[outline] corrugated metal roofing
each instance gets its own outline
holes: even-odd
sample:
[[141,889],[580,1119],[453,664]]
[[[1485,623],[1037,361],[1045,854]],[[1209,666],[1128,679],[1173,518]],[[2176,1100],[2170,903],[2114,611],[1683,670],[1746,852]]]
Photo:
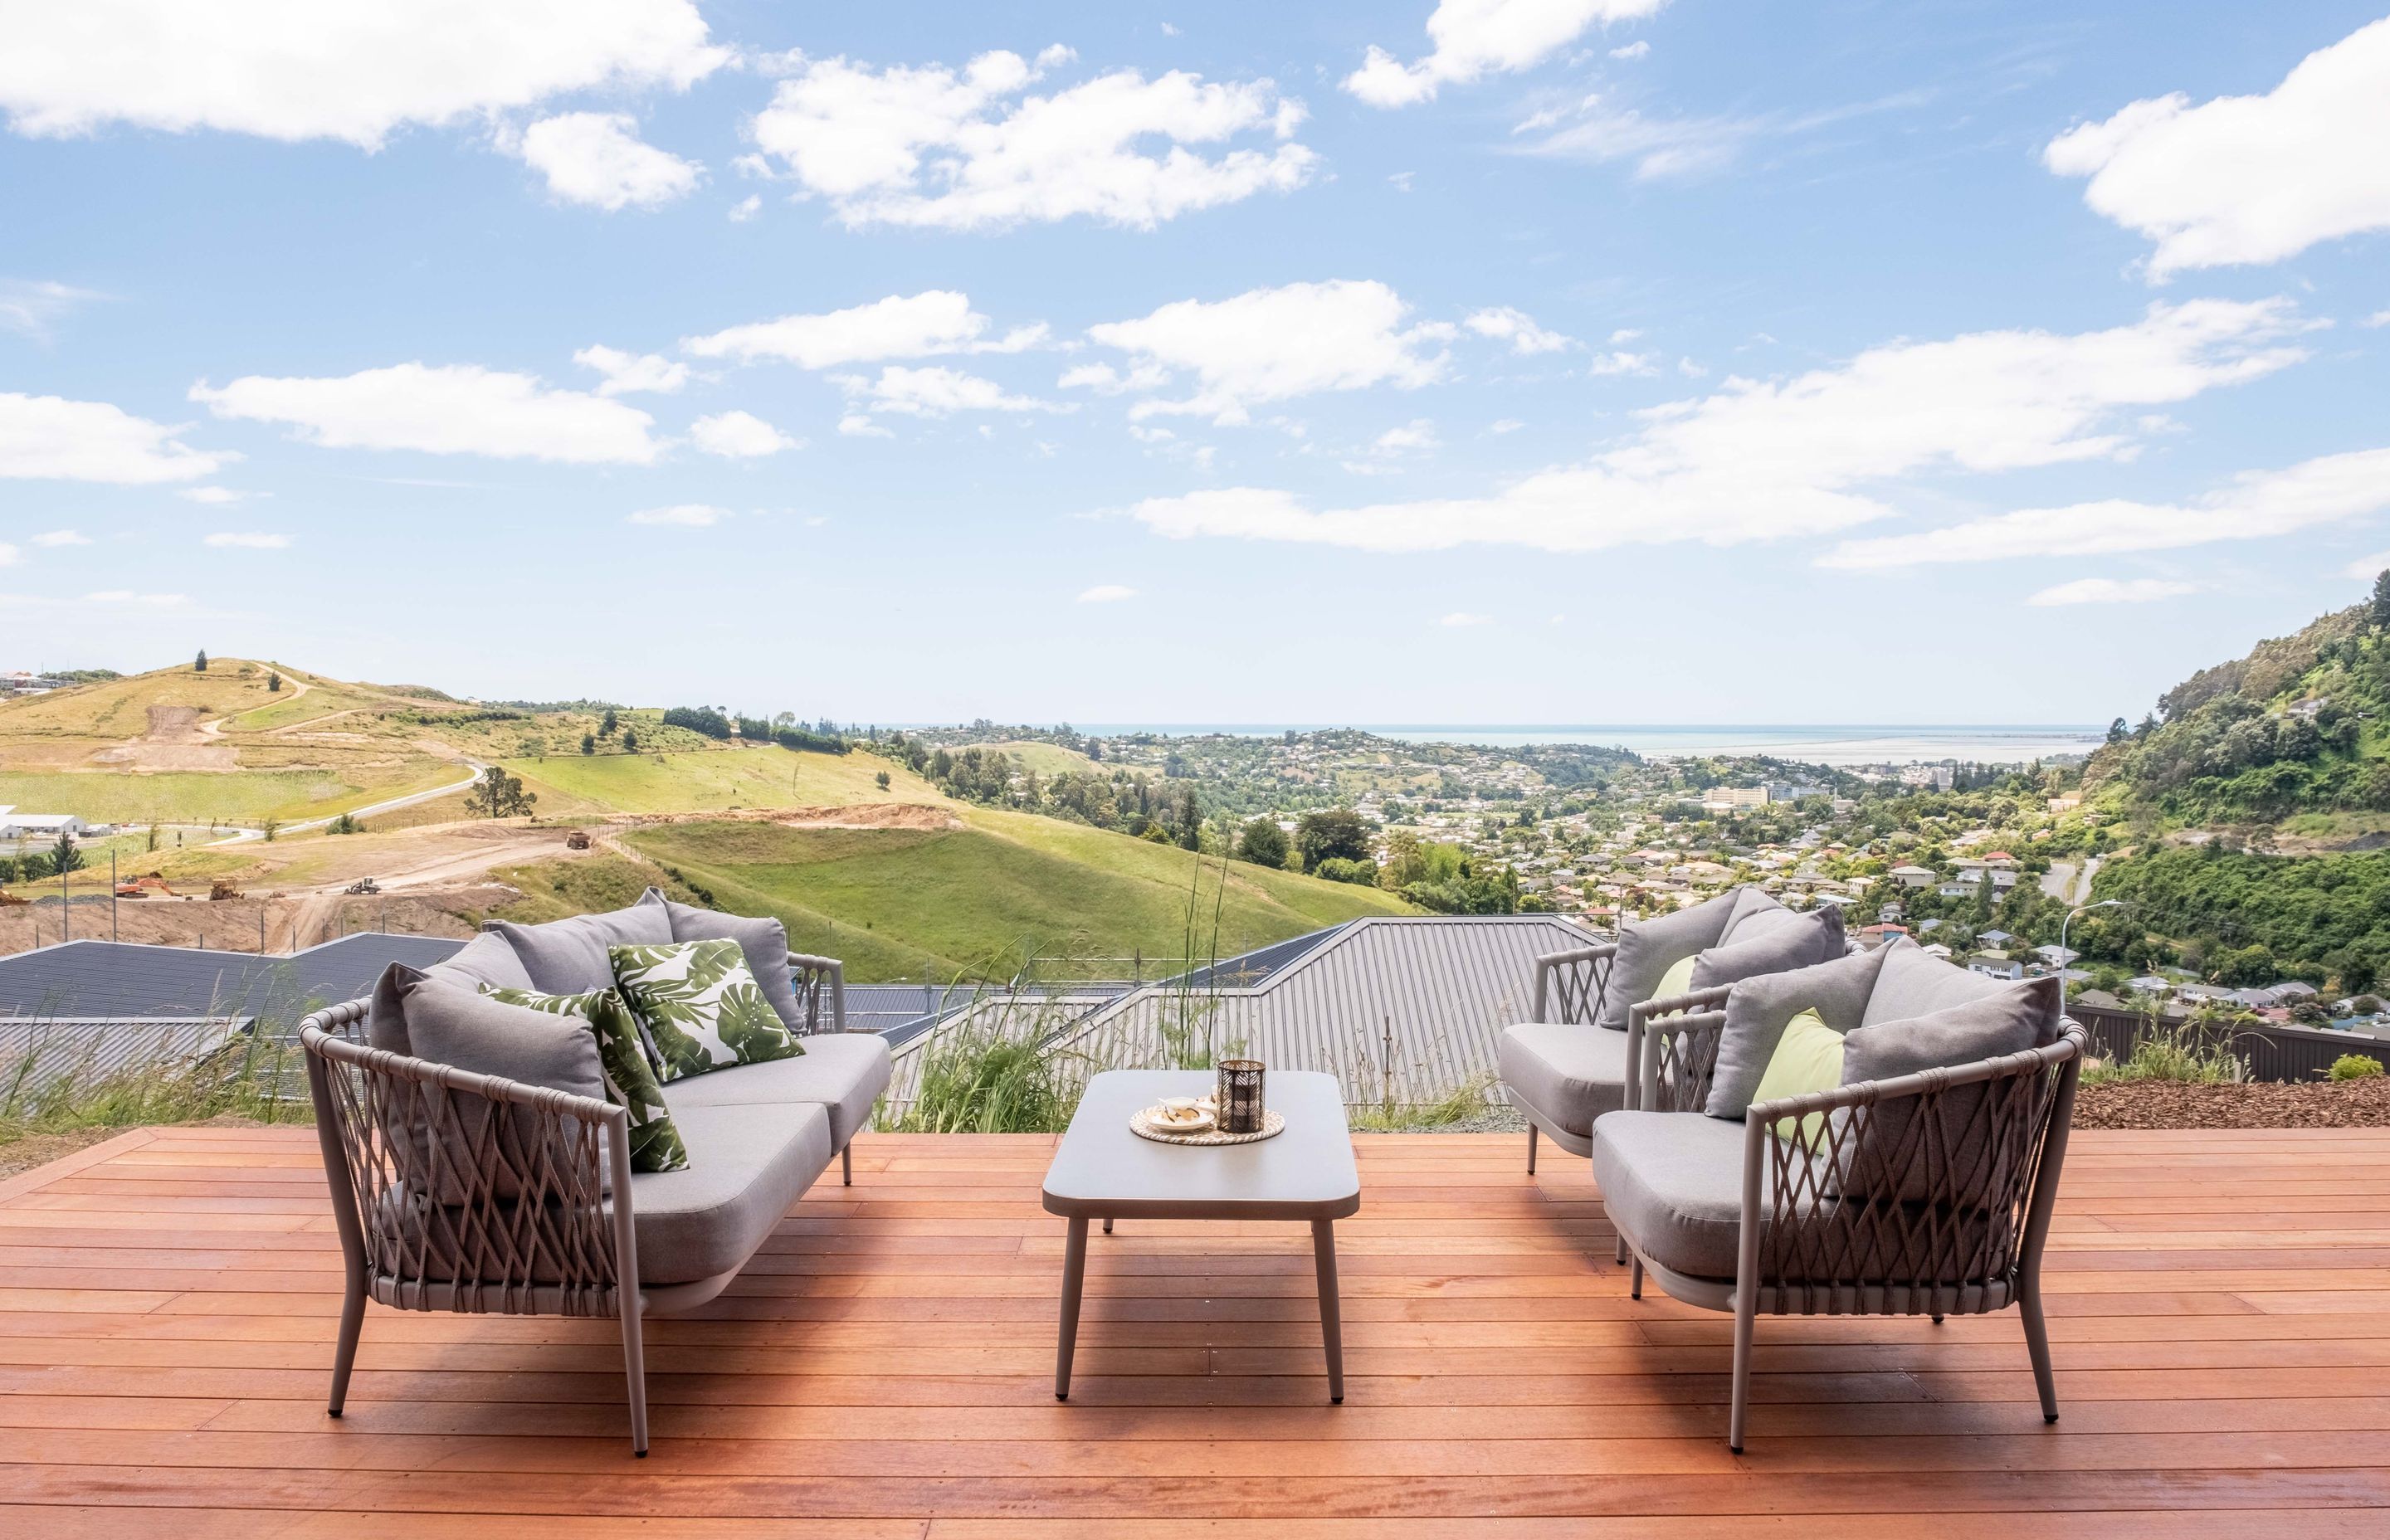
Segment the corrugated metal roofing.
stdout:
[[[1600,939],[1590,930],[1559,916],[1379,917],[1352,921],[1304,939],[1315,942],[1250,987],[1206,987],[1175,982],[1139,988],[1094,1010],[1082,1024],[1060,1033],[1057,1045],[1100,1067],[1151,1066],[1173,1058],[1172,1034],[1184,1038],[1189,1058],[1240,1053],[1279,1069],[1322,1071],[1338,1075],[1351,1103],[1436,1101],[1471,1078],[1491,1072],[1501,1031],[1532,1009],[1536,958]],[[900,1053],[898,1075],[906,1084],[916,1053]],[[1210,976],[1234,977],[1232,963],[1223,962]]]
[[70,1079],[86,1085],[129,1072],[186,1064],[247,1031],[249,1018],[181,1019],[151,1017],[135,1020],[106,1018],[29,1018],[0,1021],[0,1116],[28,1111],[58,1082]]
[[465,943],[454,939],[362,931],[287,956],[78,940],[0,958],[0,1018],[184,1018],[264,1017],[287,1032],[305,1010],[362,996],[390,961],[423,968],[443,959]]

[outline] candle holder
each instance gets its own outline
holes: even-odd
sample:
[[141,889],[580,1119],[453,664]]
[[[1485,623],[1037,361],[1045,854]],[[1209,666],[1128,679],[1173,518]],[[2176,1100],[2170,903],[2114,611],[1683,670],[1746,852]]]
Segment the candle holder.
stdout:
[[1234,1059],[1218,1061],[1215,1095],[1218,1128],[1226,1134],[1253,1134],[1262,1131],[1265,1115],[1265,1064],[1257,1059]]

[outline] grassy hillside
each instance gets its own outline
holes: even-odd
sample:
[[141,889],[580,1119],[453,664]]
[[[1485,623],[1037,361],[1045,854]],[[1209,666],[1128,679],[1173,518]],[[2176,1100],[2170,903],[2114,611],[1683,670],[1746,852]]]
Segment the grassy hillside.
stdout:
[[[559,755],[502,762],[542,796],[541,812],[549,810],[551,790],[581,805],[635,814],[847,805],[896,802],[939,802],[943,795],[908,770],[870,755],[794,752],[773,746],[647,755]],[[891,774],[891,788],[882,791],[874,777],[882,771]]]
[[208,824],[217,822],[254,825],[270,818],[284,821],[316,818],[459,779],[459,770],[424,759],[393,765],[226,773],[187,772],[109,773],[0,771],[0,804],[11,804],[29,812],[72,812],[92,822]]
[[1197,894],[1197,956],[1212,956],[1214,904],[1218,904],[1217,954],[1233,954],[1360,915],[1407,912],[1392,894],[1236,864],[1228,866],[1224,898],[1218,861],[1203,865],[1181,850],[1032,816],[973,809],[955,830],[810,829],[754,823],[676,825],[636,830],[625,841],[633,850],[713,893],[719,907],[778,916],[789,927],[793,947],[842,956],[857,980],[938,975],[1006,976],[1029,954],[1083,959],[1058,971],[1110,975],[1140,952],[1150,973],[1187,956],[1189,894]]

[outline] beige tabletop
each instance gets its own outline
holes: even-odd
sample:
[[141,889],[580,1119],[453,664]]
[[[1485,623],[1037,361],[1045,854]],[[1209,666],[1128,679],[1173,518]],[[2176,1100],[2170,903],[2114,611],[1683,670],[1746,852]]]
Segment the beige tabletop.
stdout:
[[1312,1220],[1348,1217],[1359,1208],[1359,1184],[1339,1081],[1319,1072],[1270,1071],[1265,1084],[1266,1104],[1287,1120],[1283,1133],[1266,1140],[1232,1146],[1180,1146],[1139,1137],[1129,1126],[1130,1114],[1167,1097],[1209,1095],[1216,1078],[1208,1071],[1115,1071],[1092,1076],[1043,1185],[1047,1211],[1065,1216]]

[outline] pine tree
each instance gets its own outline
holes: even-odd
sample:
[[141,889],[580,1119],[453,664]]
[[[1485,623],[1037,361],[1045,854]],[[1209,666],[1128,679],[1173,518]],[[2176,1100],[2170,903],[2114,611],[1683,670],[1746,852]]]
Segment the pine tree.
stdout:
[[208,669],[208,656],[203,648],[198,651],[195,665],[195,672],[204,674]]

